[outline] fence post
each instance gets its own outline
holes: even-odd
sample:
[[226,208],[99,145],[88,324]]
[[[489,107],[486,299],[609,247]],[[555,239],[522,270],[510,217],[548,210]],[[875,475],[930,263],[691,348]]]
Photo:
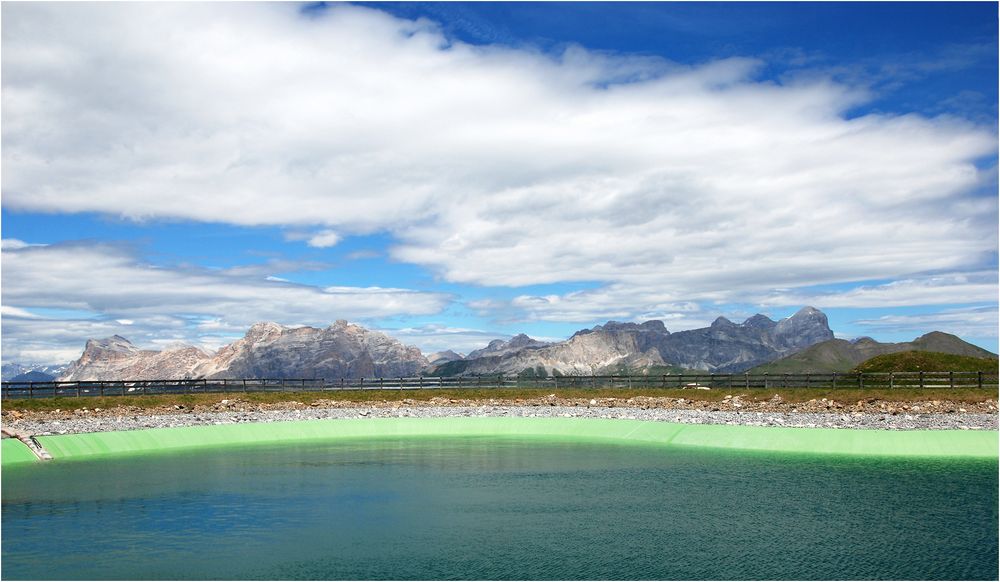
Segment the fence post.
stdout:
[[768,373],[766,372],[762,375],[764,376],[763,381],[765,391],[768,387]]
[[858,385],[859,389],[863,389],[864,387],[864,373],[858,373]]
[[924,388],[924,373],[921,369],[921,371],[919,371],[919,384],[920,388]]
[[894,373],[890,371],[889,375],[889,379],[890,389],[894,389]]
[[745,383],[745,389],[749,389],[750,385],[749,377],[749,373],[747,372],[743,375],[745,376],[744,381],[745,379],[744,385]]
[[950,388],[953,389],[955,388],[954,377],[954,371],[950,371],[949,374],[949,380]]
[[833,386],[831,386],[835,389],[837,387],[837,383],[838,373],[834,372],[832,376],[832,382]]
[[379,386],[380,390],[384,389],[384,380],[381,376],[379,379]]
[[419,375],[418,385],[421,390],[423,387],[423,379],[422,374],[420,377]]
[[29,399],[33,399],[34,383],[35,382],[29,381],[28,394]]
[[978,382],[978,388],[981,390],[983,387],[983,373],[981,370],[977,372]]

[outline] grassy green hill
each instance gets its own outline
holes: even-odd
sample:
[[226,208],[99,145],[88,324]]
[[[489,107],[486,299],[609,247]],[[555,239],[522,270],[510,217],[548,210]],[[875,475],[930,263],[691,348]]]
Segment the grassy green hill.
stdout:
[[913,372],[917,371],[932,372],[964,371],[971,372],[979,371],[988,372],[998,372],[998,360],[993,358],[981,358],[936,352],[908,351],[877,356],[866,361],[856,367],[851,371],[868,373],[883,372]]
[[822,373],[845,372],[864,360],[852,344],[845,340],[835,339],[819,343],[793,355],[765,364],[755,367],[748,371],[751,374],[759,374],[810,373]]
[[[997,355],[962,340],[956,336],[940,332],[931,332],[910,342],[894,343],[882,343],[869,338],[861,338],[853,342],[840,339],[828,340],[786,357],[748,370],[750,374],[817,373],[847,372],[877,356],[908,352],[930,352],[970,358],[974,360],[991,359],[994,363],[991,369],[995,369]],[[957,368],[948,371],[963,371]]]

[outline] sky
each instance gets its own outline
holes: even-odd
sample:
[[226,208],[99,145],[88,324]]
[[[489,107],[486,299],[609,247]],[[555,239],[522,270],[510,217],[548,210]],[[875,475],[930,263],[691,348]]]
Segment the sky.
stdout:
[[996,352],[998,342],[997,3],[761,3],[11,3],[2,4],[2,361],[58,364],[78,357],[86,340],[118,334],[149,350],[186,342],[212,350],[240,338],[255,321],[324,327],[341,318],[387,333],[428,353],[451,348],[464,353],[518,333],[553,341],[605,321],[663,320],[671,332],[705,326],[721,315],[738,322],[759,312],[778,320],[809,304],[826,312],[837,337],[905,341],[938,329]]

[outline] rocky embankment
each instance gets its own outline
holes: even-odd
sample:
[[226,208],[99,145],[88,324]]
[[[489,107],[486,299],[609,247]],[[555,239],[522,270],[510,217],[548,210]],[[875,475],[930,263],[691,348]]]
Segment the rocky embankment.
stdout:
[[783,401],[778,395],[767,401],[745,400],[738,395],[728,395],[720,401],[701,401],[682,398],[650,397],[574,399],[553,395],[541,398],[468,400],[436,397],[428,400],[387,400],[360,402],[320,399],[309,402],[256,403],[239,399],[225,399],[213,404],[188,407],[178,404],[154,408],[124,407],[45,411],[24,411],[6,405],[2,413],[2,426],[31,434],[52,434],[128,430],[182,426],[317,419],[411,417],[484,416],[616,418],[706,424],[911,430],[932,429],[998,430],[997,402],[991,399],[976,403],[960,403],[938,400],[896,402],[873,399],[846,402],[824,399],[793,403]]

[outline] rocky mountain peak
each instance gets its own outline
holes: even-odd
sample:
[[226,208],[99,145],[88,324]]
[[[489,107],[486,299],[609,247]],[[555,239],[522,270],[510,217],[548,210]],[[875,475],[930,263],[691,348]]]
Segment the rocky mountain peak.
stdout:
[[110,337],[102,339],[91,339],[86,342],[84,352],[93,351],[107,351],[127,353],[137,352],[139,349],[127,339],[118,335],[114,335]]
[[744,321],[743,326],[746,327],[758,329],[768,329],[773,328],[777,323],[765,315],[758,313]]
[[453,361],[463,360],[464,356],[452,350],[446,350],[444,351],[436,352],[426,357],[428,361],[431,365],[438,365]]
[[656,333],[669,334],[669,332],[666,327],[662,320],[649,320],[644,322],[639,326],[643,331],[647,331]]
[[528,346],[533,344],[537,342],[525,334],[521,333],[516,335],[506,342],[506,346],[509,348],[516,348]]
[[550,345],[546,342],[542,342],[534,339],[522,333],[512,337],[508,340],[493,340],[484,348],[470,352],[465,359],[473,359],[481,357],[497,356],[522,350],[532,350],[541,348]]
[[791,316],[778,322],[774,328],[775,339],[780,347],[791,349],[798,349],[835,338],[829,326],[827,316],[822,312],[812,307],[804,307]]
[[721,316],[715,319],[709,327],[715,328],[726,327],[735,327],[735,324],[730,320],[725,317]]
[[273,339],[281,334],[286,328],[274,322],[259,322],[252,325],[243,338],[254,343],[266,341]]

